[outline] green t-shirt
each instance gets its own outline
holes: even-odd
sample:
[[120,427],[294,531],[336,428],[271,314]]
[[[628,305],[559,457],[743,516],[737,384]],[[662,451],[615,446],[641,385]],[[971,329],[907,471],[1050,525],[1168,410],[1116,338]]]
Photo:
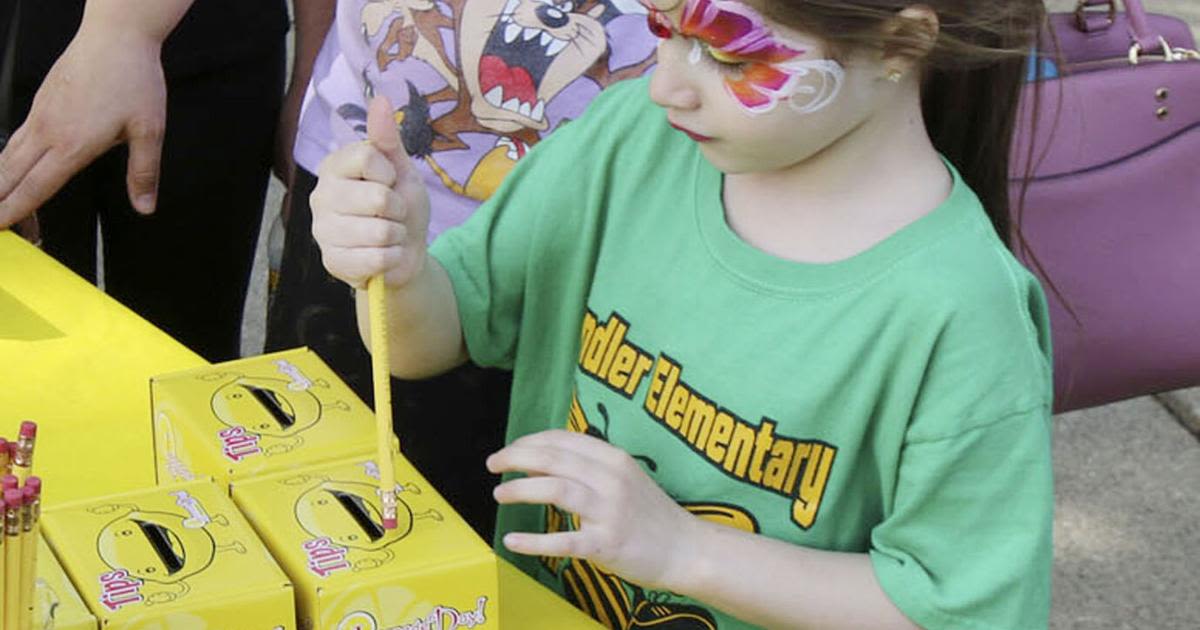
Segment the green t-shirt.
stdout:
[[[442,236],[432,248],[454,284],[468,350],[474,362],[515,370],[508,439],[555,427],[589,432],[627,450],[669,495],[701,517],[812,548],[869,553],[883,590],[914,622],[929,628],[1035,628],[1048,623],[1051,559],[1050,367],[1047,312],[1040,287],[998,240],[979,202],[956,174],[952,195],[940,207],[868,250],[838,263],[806,264],[781,260],[747,245],[726,225],[721,198],[722,174],[705,161],[694,143],[668,127],[663,112],[649,101],[645,79],[610,87],[580,119],[559,130],[523,159],[495,196],[467,224]],[[751,626],[702,603],[629,585],[588,562],[511,556],[518,565],[611,627],[747,628]],[[498,531],[543,531],[573,528],[572,516],[540,506],[502,506]]]

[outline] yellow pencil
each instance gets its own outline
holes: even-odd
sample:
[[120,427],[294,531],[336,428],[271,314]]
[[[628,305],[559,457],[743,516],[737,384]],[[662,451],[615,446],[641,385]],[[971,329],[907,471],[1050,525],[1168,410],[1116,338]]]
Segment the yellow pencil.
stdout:
[[397,501],[395,493],[395,475],[391,449],[393,435],[390,384],[391,377],[387,325],[387,292],[382,275],[369,279],[368,291],[372,365],[377,435],[377,458],[380,475],[379,488],[383,512],[383,528],[394,530],[397,526]]
[[13,472],[22,483],[32,473],[33,459],[33,454],[37,429],[36,422],[26,421],[21,424],[19,432],[16,451],[12,464]]
[[20,616],[21,535],[21,510],[23,499],[21,490],[6,490],[4,494],[5,516],[4,570],[5,574],[4,603],[4,630],[19,630]]
[[23,490],[22,558],[20,592],[21,630],[33,630],[33,604],[37,575],[36,568],[38,529],[38,522],[40,518],[40,505],[41,479],[36,476],[30,476]]

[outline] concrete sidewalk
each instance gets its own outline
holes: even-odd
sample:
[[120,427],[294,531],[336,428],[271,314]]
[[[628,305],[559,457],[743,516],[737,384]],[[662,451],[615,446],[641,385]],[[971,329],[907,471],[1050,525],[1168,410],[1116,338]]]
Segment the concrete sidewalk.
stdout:
[[[1184,427],[1188,421],[1200,433],[1200,392],[1200,388],[1154,397],[1146,397],[1055,417],[1054,443],[1056,498],[1054,599],[1051,627],[1057,629],[1196,630],[1200,625],[1200,439]],[[260,247],[247,313],[243,349],[256,354],[262,347],[265,277],[264,247]],[[1187,20],[1200,32],[1200,0],[1142,0],[1148,10],[1171,14]],[[267,202],[268,215],[264,221],[264,240],[283,193],[274,181]],[[1074,6],[1074,0],[1048,0],[1053,11]]]
[[1200,442],[1152,396],[1058,416],[1055,421],[1056,518],[1053,629],[1116,629],[1193,630],[1200,627],[1200,494]]

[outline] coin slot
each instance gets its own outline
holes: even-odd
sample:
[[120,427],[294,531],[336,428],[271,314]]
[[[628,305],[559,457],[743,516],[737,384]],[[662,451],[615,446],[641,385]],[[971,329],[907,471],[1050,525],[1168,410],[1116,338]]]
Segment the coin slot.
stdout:
[[257,402],[266,409],[283,430],[290,429],[295,423],[295,416],[286,409],[283,402],[277,394],[273,391],[251,385],[241,384],[240,386],[252,394]]
[[337,490],[326,490],[332,495],[374,543],[385,535],[384,528],[373,519],[365,501],[360,495]]
[[176,553],[171,543],[171,533],[167,528],[153,523],[137,519],[133,519],[154,550],[162,563],[168,570],[168,575],[172,575],[182,569],[184,565],[184,558]]

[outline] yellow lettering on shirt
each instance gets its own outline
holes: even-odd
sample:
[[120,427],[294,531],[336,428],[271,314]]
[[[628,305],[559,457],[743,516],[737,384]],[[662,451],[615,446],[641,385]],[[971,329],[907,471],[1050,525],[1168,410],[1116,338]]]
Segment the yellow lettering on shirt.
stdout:
[[[838,447],[818,440],[804,440],[777,433],[778,422],[763,415],[757,423],[750,422],[696,390],[684,377],[685,365],[664,353],[652,355],[630,341],[632,324],[615,311],[604,322],[588,310],[581,325],[578,364],[581,371],[629,401],[648,379],[641,407],[648,416],[688,446],[693,453],[728,476],[790,500],[790,520],[805,530],[814,524],[827,487]],[[578,401],[573,398],[568,417],[568,426],[572,431],[586,432],[590,425]]]

